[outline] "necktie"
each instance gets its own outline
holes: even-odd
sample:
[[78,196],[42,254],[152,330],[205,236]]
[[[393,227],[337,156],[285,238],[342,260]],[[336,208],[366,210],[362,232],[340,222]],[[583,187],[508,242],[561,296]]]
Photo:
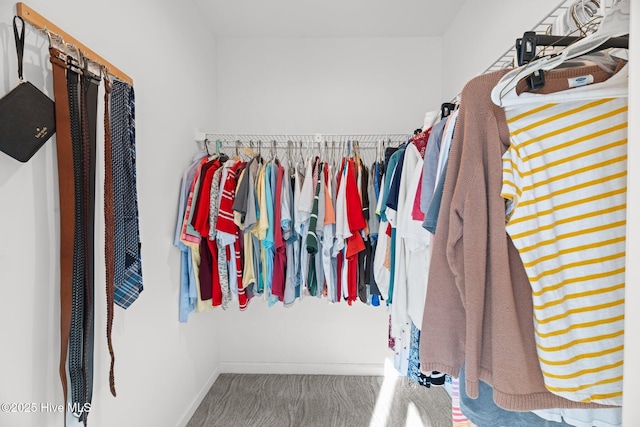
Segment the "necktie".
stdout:
[[128,308],[138,297],[143,288],[140,252],[140,244],[136,181],[136,155],[135,148],[134,95],[133,88],[125,83],[118,81],[114,81],[111,96],[111,115],[110,119],[112,148],[112,163],[114,207],[114,302],[123,308]]

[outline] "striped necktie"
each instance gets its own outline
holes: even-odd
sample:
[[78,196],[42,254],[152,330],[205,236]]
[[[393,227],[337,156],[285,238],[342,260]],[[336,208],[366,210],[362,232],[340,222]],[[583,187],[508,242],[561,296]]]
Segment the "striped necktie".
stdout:
[[115,263],[114,280],[114,302],[123,308],[127,308],[136,300],[143,289],[142,276],[136,178],[135,124],[134,95],[133,87],[119,81],[114,81],[111,96],[111,115],[110,119],[112,147],[112,163],[114,206],[114,259]]

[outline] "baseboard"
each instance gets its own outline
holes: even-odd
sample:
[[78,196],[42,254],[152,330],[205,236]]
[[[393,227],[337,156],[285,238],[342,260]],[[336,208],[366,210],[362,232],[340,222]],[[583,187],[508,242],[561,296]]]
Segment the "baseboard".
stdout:
[[177,425],[177,427],[186,427],[186,426],[205,397],[220,374],[221,372],[220,368],[217,368],[214,372],[209,378],[203,386],[199,392],[194,398],[191,404],[185,412],[182,417],[180,421]]
[[341,364],[331,363],[277,363],[233,362],[221,362],[219,366],[219,373],[226,373],[263,374],[293,374],[316,375],[366,375],[380,376],[384,375],[384,364],[351,364],[345,363]]

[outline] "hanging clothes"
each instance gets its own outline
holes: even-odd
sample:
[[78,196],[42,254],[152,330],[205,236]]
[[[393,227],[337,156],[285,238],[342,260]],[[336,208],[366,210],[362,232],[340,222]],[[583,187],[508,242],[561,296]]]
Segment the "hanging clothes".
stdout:
[[490,92],[506,71],[498,71],[474,78],[464,88],[449,157],[437,230],[433,242],[420,348],[422,370],[438,370],[457,377],[464,362],[466,371],[465,386],[470,398],[477,398],[480,380],[492,385],[495,403],[507,410],[529,410],[544,407],[583,407],[587,404],[570,401],[549,392],[545,387],[536,352],[533,322],[531,314],[532,300],[529,282],[517,251],[505,233],[504,216],[505,204],[500,192],[502,185],[502,155],[510,144],[508,128],[503,110],[491,103]]
[[202,159],[207,155],[206,151],[202,150],[195,155],[192,164],[184,171],[181,181],[179,195],[178,213],[173,245],[180,250],[181,258],[180,292],[179,295],[179,321],[185,324],[188,320],[188,315],[195,310],[199,292],[196,290],[197,286],[195,278],[194,266],[191,253],[192,247],[184,243],[181,239],[182,226],[187,206],[187,199],[189,195],[191,183]]
[[176,227],[184,265],[181,319],[186,320],[190,311],[203,311],[213,306],[227,307],[235,300],[243,311],[254,294],[262,295],[270,306],[280,302],[288,306],[307,295],[327,299],[332,303],[360,301],[370,305],[379,305],[381,296],[373,271],[375,241],[369,224],[378,224],[374,207],[378,203],[369,170],[356,150],[344,158],[338,168],[318,157],[308,159],[296,167],[288,167],[288,160],[282,161],[276,158],[265,162],[258,156],[244,161],[238,158],[230,159],[223,155],[205,156],[204,151],[184,173],[181,190],[181,203]]

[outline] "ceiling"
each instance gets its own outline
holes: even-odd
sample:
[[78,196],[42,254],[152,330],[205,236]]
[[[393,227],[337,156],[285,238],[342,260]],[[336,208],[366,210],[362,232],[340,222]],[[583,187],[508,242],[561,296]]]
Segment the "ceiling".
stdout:
[[418,37],[442,35],[465,0],[292,0],[194,0],[201,10],[216,36],[221,38],[230,37]]

